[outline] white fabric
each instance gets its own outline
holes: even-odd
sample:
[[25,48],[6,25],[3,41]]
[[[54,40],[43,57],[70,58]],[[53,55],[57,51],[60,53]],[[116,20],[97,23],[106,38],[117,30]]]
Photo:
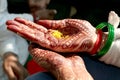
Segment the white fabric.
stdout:
[[119,67],[120,67],[120,28],[118,28],[120,21],[120,17],[119,19],[118,13],[117,15],[114,11],[110,11],[108,19],[108,22],[113,25],[115,31],[114,32],[114,37],[115,35],[114,40],[109,50],[104,56],[99,59],[101,61],[105,62],[107,64],[113,65]]
[[0,0],[0,80],[8,80],[3,70],[2,65],[2,57],[4,53],[10,51],[18,55],[20,63],[24,65],[26,61],[29,54],[28,49],[28,44],[26,40],[12,32],[7,30],[6,23],[7,20],[10,20],[15,18],[16,17],[20,17],[33,21],[33,19],[32,15],[28,14],[9,14],[7,8],[7,0]]
[[112,44],[111,48],[109,50],[104,56],[99,59],[101,61],[105,62],[107,64],[113,65],[119,67],[120,67],[120,40],[118,39],[119,40],[115,40]]
[[0,12],[2,12],[7,11],[7,0],[0,0]]

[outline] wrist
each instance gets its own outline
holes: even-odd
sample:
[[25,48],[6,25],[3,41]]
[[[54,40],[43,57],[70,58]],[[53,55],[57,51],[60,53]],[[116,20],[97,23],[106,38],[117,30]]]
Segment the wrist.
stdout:
[[97,32],[96,35],[97,33],[97,38],[94,44],[92,45],[94,45],[92,49],[89,53],[92,55],[95,55],[99,49],[101,45],[102,41],[102,37],[103,33],[102,30],[99,29],[95,31]]
[[98,29],[102,29],[107,26],[108,30],[108,34],[105,34],[105,31],[103,37],[102,38],[102,42],[100,48],[99,47],[98,52],[95,56],[95,57],[99,58],[106,54],[110,48],[114,39],[114,29],[113,25],[112,25],[108,23],[102,22],[104,23],[99,24],[96,28]]
[[106,41],[108,37],[108,35],[103,32],[102,35],[102,39],[101,44],[98,50],[96,51],[99,52],[105,45]]

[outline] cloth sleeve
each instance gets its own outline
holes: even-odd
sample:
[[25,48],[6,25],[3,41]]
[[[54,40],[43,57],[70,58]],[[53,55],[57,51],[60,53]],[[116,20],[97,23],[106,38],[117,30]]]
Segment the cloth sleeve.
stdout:
[[119,40],[115,40],[112,44],[108,52],[98,60],[105,62],[106,64],[110,64],[115,66],[120,67],[120,40],[118,39]]
[[0,0],[0,13],[6,11],[7,11],[7,0]]
[[15,41],[14,36],[10,36],[10,37],[3,41],[0,41],[0,54],[1,58],[6,52],[9,52],[18,53],[18,49],[15,43]]

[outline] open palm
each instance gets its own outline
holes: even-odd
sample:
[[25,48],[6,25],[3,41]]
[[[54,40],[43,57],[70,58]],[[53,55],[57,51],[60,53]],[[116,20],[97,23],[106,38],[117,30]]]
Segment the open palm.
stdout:
[[20,18],[14,18],[16,19],[7,21],[7,28],[12,31],[19,34],[20,35],[25,38],[32,42],[38,43],[38,44],[42,46],[58,52],[77,52],[88,51],[88,52],[92,49],[97,37],[96,29],[87,21],[83,20],[73,19],[53,20],[39,20],[37,24],[33,22]]

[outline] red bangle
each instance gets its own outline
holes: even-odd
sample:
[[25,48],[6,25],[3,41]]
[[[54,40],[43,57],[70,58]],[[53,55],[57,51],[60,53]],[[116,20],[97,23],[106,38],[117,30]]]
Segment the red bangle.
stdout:
[[97,52],[97,51],[99,48],[101,44],[102,40],[102,30],[97,30],[97,39],[92,50],[91,50],[90,54],[94,56]]

